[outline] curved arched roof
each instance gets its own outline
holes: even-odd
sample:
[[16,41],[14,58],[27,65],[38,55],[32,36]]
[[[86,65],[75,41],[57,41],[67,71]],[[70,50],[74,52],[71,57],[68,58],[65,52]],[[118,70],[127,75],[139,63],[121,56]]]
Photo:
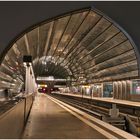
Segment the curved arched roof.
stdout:
[[13,81],[18,81],[22,82],[25,72],[23,64],[22,59],[24,55],[31,55],[33,58],[33,63],[34,71],[36,76],[48,76],[50,75],[59,78],[65,78],[72,77],[76,80],[76,84],[90,83],[119,80],[135,78],[139,77],[138,68],[137,56],[135,53],[135,46],[130,38],[116,23],[100,12],[94,9],[88,8],[80,10],[71,12],[44,22],[40,24],[32,29],[30,29],[17,39],[11,47],[5,56],[0,67],[0,71],[3,76],[1,76],[1,86],[3,87],[6,83],[10,83]]

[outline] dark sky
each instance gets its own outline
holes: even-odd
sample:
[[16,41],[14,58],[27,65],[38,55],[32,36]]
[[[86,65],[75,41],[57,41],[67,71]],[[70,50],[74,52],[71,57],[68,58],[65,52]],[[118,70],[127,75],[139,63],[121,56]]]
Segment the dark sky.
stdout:
[[67,12],[78,9],[86,7],[90,7],[92,6],[101,11],[107,15],[115,21],[122,27],[126,30],[126,31],[132,38],[139,49],[140,51],[140,2],[125,2],[117,1],[119,2],[111,1],[107,2],[103,1],[103,2],[99,1],[75,2],[74,1],[68,2],[65,1],[61,2],[60,1],[52,2],[47,1],[41,2],[30,2],[24,1],[26,2],[0,2],[0,53],[2,53],[3,49],[7,47],[19,34],[29,27],[35,24],[47,19]]

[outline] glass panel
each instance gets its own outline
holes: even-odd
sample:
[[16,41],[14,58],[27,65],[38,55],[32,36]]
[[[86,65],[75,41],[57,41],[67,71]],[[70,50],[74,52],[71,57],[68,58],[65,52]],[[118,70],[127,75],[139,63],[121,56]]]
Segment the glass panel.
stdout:
[[104,83],[103,86],[103,97],[113,97],[113,83]]
[[14,44],[11,49],[13,49],[14,53],[15,53],[17,58],[21,55],[21,53],[18,49],[16,44]]
[[95,66],[94,68],[97,70],[101,70],[107,68],[111,66],[113,66],[121,64],[126,63],[133,60],[136,60],[136,56],[135,55],[134,50],[132,50],[128,52],[113,58],[106,61]]
[[52,56],[55,50],[56,49],[59,42],[61,38],[61,36],[62,36],[66,26],[67,26],[67,24],[69,20],[70,16],[66,16],[68,17],[65,17],[55,20],[55,25],[54,29],[53,34],[52,42],[50,46],[50,50],[48,55],[51,56]]
[[[96,48],[95,49],[93,48],[94,49],[90,52],[84,50],[79,54],[81,57],[79,59],[82,59],[82,62],[81,60],[80,64],[87,62],[87,65],[91,66],[92,64],[93,63],[89,60],[93,60],[93,57],[94,57],[99,54],[102,53],[108,49],[113,47],[114,46],[115,46],[125,40],[126,40],[126,37],[121,33],[120,32],[117,36],[113,37],[114,38],[108,41],[103,45],[99,46]],[[86,60],[85,57],[88,53],[89,56],[88,57],[87,55],[88,59],[86,57]],[[80,47],[78,52],[80,52],[82,47]],[[78,60],[78,56],[78,55],[76,56],[74,57]],[[93,56],[91,58],[90,54],[91,55]],[[83,66],[88,67],[86,65]],[[82,57],[83,58],[84,58],[83,60]],[[88,62],[86,61],[90,61]]]
[[0,71],[1,78],[0,76],[0,78],[4,80],[9,81],[11,82],[13,79],[13,78],[3,72]]
[[[115,26],[112,26],[106,31],[102,34],[97,39],[94,40],[94,37],[93,37],[96,34],[94,33],[94,35],[92,36],[92,40],[90,42],[88,42],[88,44],[91,44],[88,46],[87,43],[85,47],[86,47],[86,49],[92,49],[97,47],[97,45],[99,46],[100,45],[103,43],[103,41],[105,41],[112,37],[112,36],[119,32],[119,30]],[[90,54],[91,52],[85,51],[85,49],[81,49],[79,48],[79,51],[77,50],[76,55],[75,54],[73,54],[75,57],[72,56],[74,59],[79,60],[79,55],[83,57],[80,57],[80,59],[84,59],[84,61],[83,62],[85,62],[91,60]],[[109,24],[107,24],[108,25],[104,24],[104,28],[101,28],[105,30],[109,26]],[[83,48],[83,46],[82,46],[82,41],[81,44],[80,44],[81,46],[80,47]],[[84,57],[86,56],[89,55],[89,57]],[[103,20],[99,21],[102,22]],[[102,30],[100,30],[100,33]],[[96,26],[95,28],[97,28]],[[92,41],[93,39],[94,41]],[[90,43],[92,41],[92,43]],[[91,34],[90,35],[91,36]],[[105,22],[105,21],[104,21]],[[108,22],[107,23],[108,23]],[[105,25],[106,25],[106,26]],[[105,28],[106,27],[106,28]],[[98,36],[98,35],[97,35]],[[88,40],[89,40],[89,39]],[[81,51],[82,50],[82,51]],[[79,52],[80,52],[80,53]],[[99,52],[98,52],[99,53]],[[71,56],[71,55],[70,55]],[[87,59],[88,58],[88,59]]]
[[[79,42],[78,47],[77,45],[75,49],[74,47],[74,49],[70,55],[70,56],[73,55],[73,57],[76,57],[78,53],[82,50],[87,49],[87,46],[99,35],[107,28],[108,28],[111,23],[107,21],[107,20],[103,18],[100,20],[99,21],[100,17],[99,17],[97,21],[98,23],[95,25],[94,23],[92,29],[90,31],[87,35],[85,33],[85,36],[81,42]],[[87,22],[87,24],[86,27],[88,24]],[[84,26],[83,28],[85,28]]]
[[10,58],[8,54],[7,54],[4,59],[6,61],[4,61],[6,65],[7,63],[7,66],[16,67],[16,63],[13,61],[12,60],[11,58],[10,60],[11,56]]
[[58,47],[61,52],[61,56],[63,56],[63,53],[65,56],[65,52],[63,52],[65,47],[66,47],[72,38],[74,34],[77,30],[82,22],[86,16],[88,12],[81,12],[83,13],[74,14],[72,15],[70,20],[68,24],[64,34],[62,38]]
[[14,72],[19,74],[24,73],[24,71],[22,67],[23,65],[23,59],[21,62],[20,59],[17,58],[15,53],[13,49],[11,48],[8,52],[6,56],[5,57],[5,65],[7,66],[14,71]]
[[95,72],[100,70],[105,69],[110,67],[119,65],[120,64],[126,63],[133,60],[136,60],[136,58],[135,54],[133,50],[129,51],[123,54],[113,58],[105,61],[96,65],[95,66],[95,62],[94,59],[90,59],[92,60],[82,65],[82,61],[83,63],[86,61],[82,60],[80,63],[83,67],[84,68],[86,73],[93,73],[93,71]]
[[131,94],[139,94],[140,96],[140,80],[132,80],[132,89]]
[[90,31],[96,24],[99,20],[100,18],[100,16],[91,11],[88,15],[86,19],[85,19],[83,23],[80,27],[78,31],[76,33],[68,46],[68,48],[66,50],[67,54],[68,52],[69,51],[73,51],[71,50],[75,49],[76,46],[77,48],[77,46],[88,33],[89,31],[90,33]]
[[136,61],[132,61],[121,65],[117,65],[117,66],[106,69],[104,69],[100,71],[98,71],[98,72],[93,74],[94,76],[94,78],[96,78],[110,76],[117,74],[121,73],[119,74],[131,71],[137,70],[137,62]]
[[20,66],[19,62],[20,63],[18,60],[18,58],[17,58],[15,53],[12,48],[8,51],[8,52],[6,56],[10,58],[9,60],[14,67],[15,65],[18,69],[18,66]]
[[23,55],[27,55],[28,54],[26,46],[24,37],[20,38],[16,43],[16,46],[23,58]]
[[46,55],[46,54],[48,47],[49,43],[48,45],[50,37],[50,35],[52,30],[53,24],[53,22],[49,22],[51,23],[45,24],[39,27],[39,39],[38,48],[38,52],[37,50],[39,57],[40,57],[44,55]]
[[122,32],[120,33],[115,36],[110,40],[99,46],[98,46],[94,49],[92,51],[91,55],[94,57],[104,52],[105,51],[110,50],[108,49],[112,48],[126,40],[127,40],[127,39]]
[[[118,79],[122,79],[126,77],[131,77],[136,76],[134,77],[138,76],[137,65],[137,61],[133,61],[119,66],[117,67],[118,66],[109,69],[105,69],[101,71],[96,71],[98,72],[94,73],[90,71],[87,72],[86,70],[85,73],[88,73],[89,79],[99,79],[101,80],[97,80],[94,82],[100,81],[109,80],[117,78]],[[116,76],[117,74],[118,76],[118,77]],[[127,74],[128,73],[130,74]]]
[[112,79],[113,80],[125,78],[136,77],[138,76],[138,70],[134,71],[128,72],[122,74],[118,74],[111,77]]
[[90,45],[86,47],[88,50],[93,50],[91,49],[96,48],[100,46],[112,37],[119,32],[119,29],[113,25],[110,27],[103,33],[94,40]]
[[126,52],[132,49],[132,47],[129,41],[127,41],[121,44],[122,45],[117,46],[112,49],[107,51],[108,52],[104,52],[104,53],[100,55],[95,58],[95,63],[97,64],[112,58],[113,57],[118,56],[116,55],[121,55],[121,54]]
[[[37,56],[37,52],[38,42],[38,28],[36,28],[34,29],[28,33],[26,34],[28,43],[29,45],[30,54],[31,54],[33,59]],[[25,43],[25,40],[24,41]]]
[[4,64],[4,62],[3,62],[0,67],[0,71],[8,75],[13,76],[14,72],[14,71],[9,68],[9,67]]
[[10,88],[11,87],[11,83],[4,81],[0,81],[0,86],[1,90],[3,88]]
[[94,97],[102,97],[102,84],[94,84],[92,91],[93,98]]
[[125,78],[136,77],[138,76],[138,71],[136,70],[137,71],[133,71],[121,74],[117,74],[110,77],[102,77],[97,79],[93,78],[91,81],[92,83],[97,82],[108,81],[117,80],[121,80]]

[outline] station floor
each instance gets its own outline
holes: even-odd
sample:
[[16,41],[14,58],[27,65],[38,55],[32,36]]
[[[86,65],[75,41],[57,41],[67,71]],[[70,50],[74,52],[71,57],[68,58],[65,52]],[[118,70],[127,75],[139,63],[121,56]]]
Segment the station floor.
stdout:
[[35,99],[29,118],[22,137],[24,139],[103,139],[107,138],[96,130],[86,124],[79,119],[74,116],[64,109],[50,99],[49,99],[47,95],[39,94],[37,95]]

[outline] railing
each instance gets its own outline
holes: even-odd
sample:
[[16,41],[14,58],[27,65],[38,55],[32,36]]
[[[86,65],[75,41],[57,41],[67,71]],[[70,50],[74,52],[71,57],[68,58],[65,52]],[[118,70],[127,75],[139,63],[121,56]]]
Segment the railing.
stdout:
[[20,98],[17,98],[19,99],[12,101],[8,101],[10,102],[0,107],[0,139],[15,139],[20,138],[22,133],[28,117],[32,106],[33,100],[33,95],[28,95],[28,96]]

